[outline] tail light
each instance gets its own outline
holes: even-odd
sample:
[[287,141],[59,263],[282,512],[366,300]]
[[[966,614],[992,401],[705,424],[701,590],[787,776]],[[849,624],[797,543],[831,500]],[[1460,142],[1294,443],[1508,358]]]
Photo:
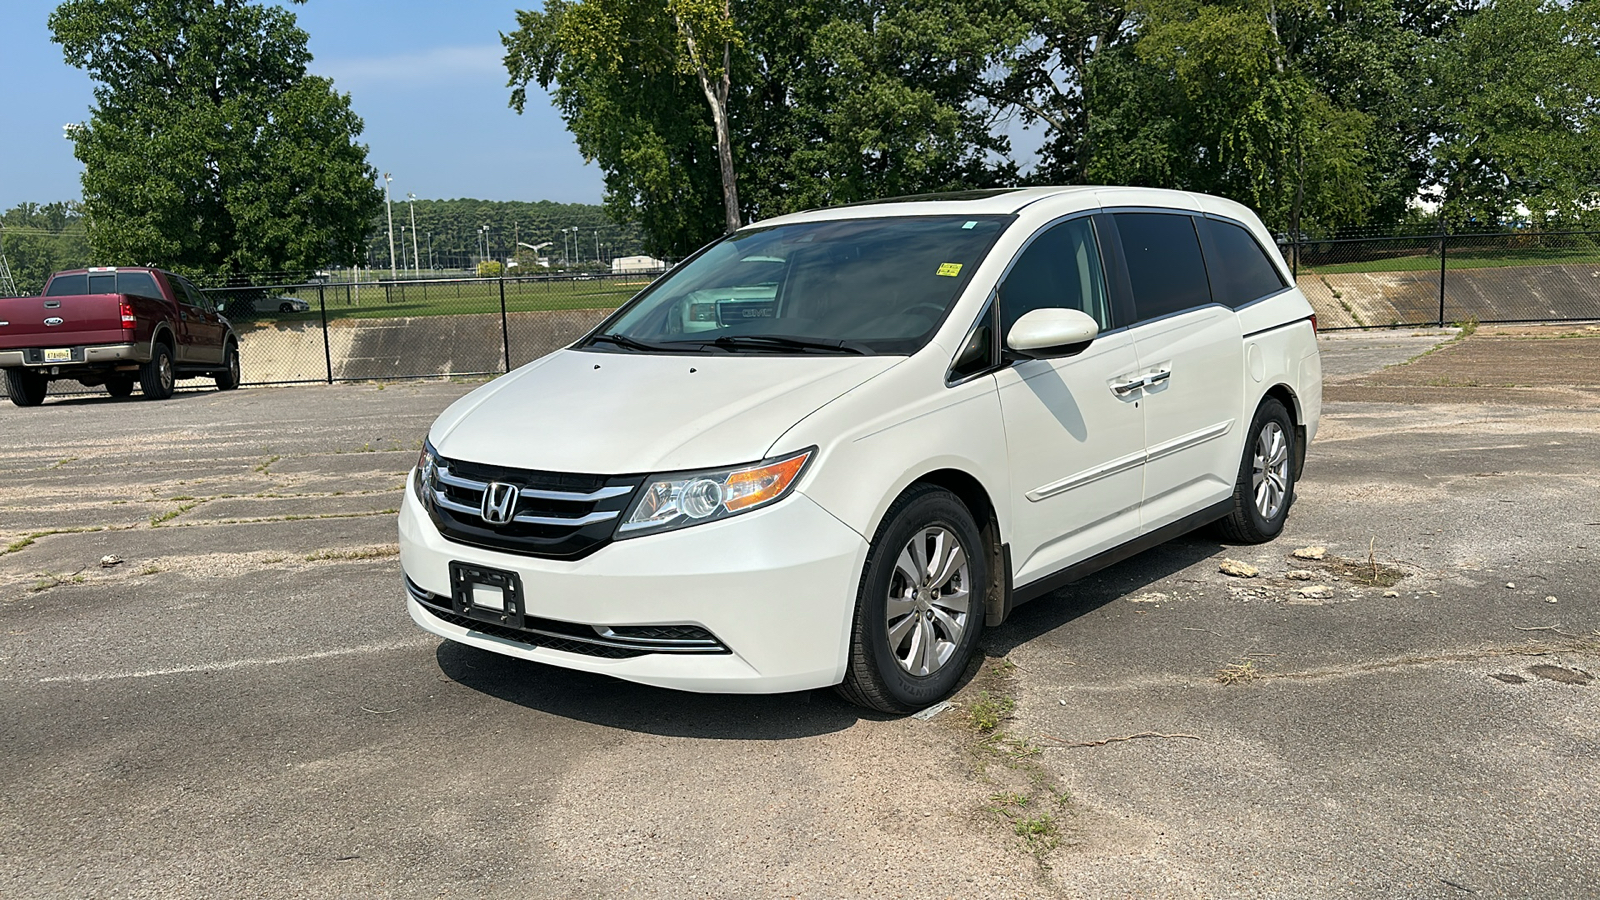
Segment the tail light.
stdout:
[[136,326],[136,320],[132,306],[130,302],[124,299],[120,303],[120,313],[123,330],[133,330]]
[[1317,318],[1314,312],[1310,317],[1310,322],[1313,329],[1313,333],[1316,334],[1317,332]]

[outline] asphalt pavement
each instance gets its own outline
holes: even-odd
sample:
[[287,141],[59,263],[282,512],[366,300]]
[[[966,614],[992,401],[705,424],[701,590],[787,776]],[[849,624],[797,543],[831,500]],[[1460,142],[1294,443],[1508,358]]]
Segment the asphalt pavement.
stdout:
[[[187,392],[164,404],[90,396],[0,412],[0,603],[0,895],[5,897],[898,897],[1600,897],[1600,639],[1600,598],[1592,582],[1600,543],[1600,411],[1475,403],[1471,394],[1423,405],[1344,399],[1329,405],[1285,536],[1263,547],[1227,547],[1202,535],[1182,538],[1028,606],[985,638],[986,664],[946,712],[927,721],[865,714],[822,691],[759,698],[680,694],[527,663],[441,642],[415,628],[403,610],[392,513],[428,422],[472,383],[420,382]],[[1417,357],[1449,334],[1327,337],[1325,367],[1337,381]],[[999,701],[999,726],[985,736],[969,716]],[[1255,579],[1220,574],[1224,557],[1258,567]],[[1323,546],[1321,560],[1290,554]]]

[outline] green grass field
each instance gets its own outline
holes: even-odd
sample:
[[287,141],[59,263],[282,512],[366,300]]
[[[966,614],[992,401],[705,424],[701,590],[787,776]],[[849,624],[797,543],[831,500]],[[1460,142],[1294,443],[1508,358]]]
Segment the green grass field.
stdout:
[[[344,318],[387,318],[500,313],[500,282],[496,279],[482,279],[438,284],[393,284],[388,290],[376,284],[326,286],[322,291],[329,320]],[[598,279],[586,281],[504,282],[506,311],[513,312],[577,309],[601,309],[618,307],[651,282],[648,276],[623,279]],[[261,313],[236,317],[240,319],[291,321],[319,318],[318,291],[313,287],[271,291],[273,296],[297,297],[313,304],[309,313]]]
[[[1592,263],[1600,262],[1600,250],[1588,248],[1553,249],[1545,248],[1480,251],[1468,249],[1447,252],[1446,269],[1463,269]],[[1440,267],[1437,255],[1418,254],[1413,256],[1404,256],[1357,262],[1313,265],[1302,259],[1299,272],[1322,274],[1434,271]]]

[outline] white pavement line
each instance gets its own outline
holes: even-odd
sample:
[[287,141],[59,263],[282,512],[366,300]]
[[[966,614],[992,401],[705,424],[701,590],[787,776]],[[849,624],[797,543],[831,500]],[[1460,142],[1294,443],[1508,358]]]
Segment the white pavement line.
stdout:
[[38,679],[38,683],[84,683],[174,675],[217,672],[235,669],[261,667],[291,663],[307,662],[346,656],[386,652],[423,646],[435,642],[431,637],[421,637],[403,641],[336,649],[304,654],[267,658],[241,659],[214,663],[144,670],[53,676]]

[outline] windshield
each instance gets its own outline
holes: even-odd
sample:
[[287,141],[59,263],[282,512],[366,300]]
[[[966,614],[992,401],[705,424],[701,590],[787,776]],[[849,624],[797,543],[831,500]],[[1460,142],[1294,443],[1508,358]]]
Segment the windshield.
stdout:
[[1013,219],[1008,216],[933,216],[843,220],[794,224],[740,232],[712,246],[634,300],[584,345],[608,351],[712,353],[759,352],[911,353],[928,341],[1000,233]]

